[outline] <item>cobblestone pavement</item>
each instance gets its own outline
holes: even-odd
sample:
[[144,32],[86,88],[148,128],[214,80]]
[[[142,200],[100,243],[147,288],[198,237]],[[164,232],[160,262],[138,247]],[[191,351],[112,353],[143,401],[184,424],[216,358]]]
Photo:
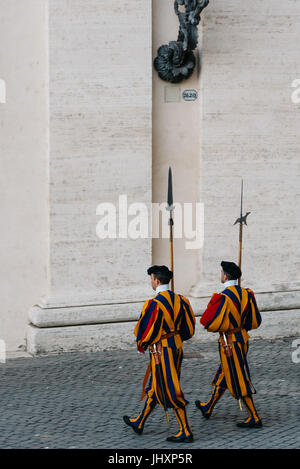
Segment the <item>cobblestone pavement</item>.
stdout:
[[300,363],[292,362],[292,338],[273,341],[257,340],[250,342],[248,358],[253,383],[256,388],[255,403],[264,423],[263,429],[239,429],[235,424],[246,417],[246,411],[240,411],[236,400],[231,397],[227,391],[216,407],[212,418],[206,421],[194,405],[195,399],[206,400],[211,392],[210,382],[213,378],[219,362],[217,344],[185,344],[181,383],[186,397],[190,402],[187,409],[195,440],[192,444],[173,445],[165,441],[166,437],[177,432],[178,426],[172,411],[170,425],[166,422],[163,410],[157,407],[147,422],[143,435],[137,435],[123,423],[122,416],[126,414],[135,417],[144,404],[139,401],[142,382],[148,359],[148,353],[144,356],[134,351],[111,351],[91,353],[72,353],[37,357],[8,359],[6,363],[0,365],[1,383],[0,448],[53,448],[164,449],[223,448],[268,448],[300,448]]

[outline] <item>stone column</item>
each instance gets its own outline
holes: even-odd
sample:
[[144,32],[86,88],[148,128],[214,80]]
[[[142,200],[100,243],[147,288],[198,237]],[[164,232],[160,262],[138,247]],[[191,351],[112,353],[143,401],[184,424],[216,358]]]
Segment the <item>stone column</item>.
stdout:
[[[153,202],[158,203],[165,203],[167,199],[168,167],[172,166],[174,203],[180,204],[174,209],[174,260],[175,290],[180,293],[188,295],[192,286],[198,278],[199,264],[199,249],[187,249],[186,247],[190,240],[185,236],[186,226],[184,226],[184,204],[189,203],[194,211],[191,226],[195,231],[195,205],[199,200],[201,125],[201,92],[200,88],[202,27],[200,22],[198,26],[199,37],[198,46],[194,52],[196,59],[196,67],[191,77],[177,84],[169,83],[160,79],[157,73],[153,69]],[[177,40],[179,25],[178,17],[174,12],[174,1],[153,0],[153,58],[156,57],[158,48],[162,45]],[[169,239],[153,239],[153,263],[158,264],[170,265]],[[205,18],[206,10],[202,12],[201,18]]]
[[[112,3],[105,0],[50,0],[48,4],[49,149],[49,223],[48,294],[29,312],[28,349],[31,353],[119,346],[122,342],[121,330],[134,328],[130,321],[137,319],[142,303],[150,294],[145,269],[152,261],[151,238],[126,239],[126,231],[119,238],[119,195],[126,195],[128,206],[133,203],[143,203],[150,209],[152,194],[152,153],[151,130],[152,88],[151,32],[151,2],[140,0]],[[99,239],[95,228],[101,217],[96,212],[100,203],[112,203],[116,208],[116,239]],[[133,217],[128,216],[128,224]],[[134,341],[133,333],[130,341]]]
[[44,294],[46,288],[47,230],[47,204],[46,199],[47,149],[46,136],[47,132],[46,75],[46,0],[28,0],[24,1],[14,0],[0,0],[1,21],[0,36],[0,206],[1,232],[0,255],[1,262],[0,277],[0,296],[1,300],[0,317],[1,328],[0,341],[5,341],[7,352],[24,351],[29,308]]

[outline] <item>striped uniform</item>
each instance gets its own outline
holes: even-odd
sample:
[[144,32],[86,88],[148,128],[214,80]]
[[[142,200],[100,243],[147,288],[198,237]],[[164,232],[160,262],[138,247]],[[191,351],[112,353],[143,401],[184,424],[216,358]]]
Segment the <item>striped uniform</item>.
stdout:
[[[174,408],[185,408],[186,401],[180,387],[180,373],[183,356],[182,346],[184,341],[189,339],[194,335],[195,325],[195,317],[188,299],[169,290],[159,293],[155,298],[145,302],[140,318],[136,326],[134,331],[136,338],[138,350],[142,352],[151,345],[159,342],[162,336],[174,332],[178,332],[179,334],[162,340],[161,364],[166,393],[167,406]],[[161,397],[158,383],[155,371],[155,361],[153,355],[150,353],[151,365],[151,379],[147,388],[153,389],[160,404],[162,405]]]
[[[237,286],[230,286],[224,290],[221,294],[214,294],[209,304],[200,321],[209,332],[227,332],[231,329],[242,327],[242,331],[232,334],[232,341],[233,359],[238,379],[238,384],[241,396],[250,396],[256,392],[251,382],[249,370],[246,357],[248,349],[248,342],[249,336],[247,331],[257,328],[261,323],[261,316],[258,309],[253,291]],[[225,354],[224,349],[221,345],[221,336],[219,342],[219,347],[221,363],[212,384],[227,388],[234,397],[234,393],[227,358]]]
[[[222,293],[213,295],[206,310],[203,314],[200,321],[203,326],[210,332],[228,332],[234,329],[241,328],[240,332],[232,333],[232,357],[236,372],[238,388],[243,401],[248,412],[253,403],[251,397],[256,392],[251,381],[250,373],[247,361],[248,343],[249,336],[247,331],[260,327],[261,321],[261,316],[257,306],[255,297],[253,291],[236,285],[227,287]],[[219,344],[219,350],[221,362],[212,384],[215,388],[212,397],[208,403],[202,405],[202,410],[209,416],[215,404],[227,388],[232,396],[236,398],[235,394],[228,362],[222,343],[222,338],[220,333]],[[250,409],[252,410],[251,418],[259,419],[254,409]]]
[[[180,384],[180,375],[183,356],[182,346],[184,341],[189,339],[194,335],[195,327],[195,317],[188,299],[169,290],[160,293],[152,299],[146,301],[139,319],[134,331],[138,350],[143,353],[150,346],[161,341],[162,346],[161,357],[161,367],[165,391],[166,403],[168,408],[173,408],[180,427],[178,437],[183,437],[191,434],[188,424],[185,409],[187,402],[181,389]],[[142,430],[146,419],[150,414],[157,403],[163,407],[162,397],[156,370],[154,355],[150,353],[150,362],[144,380],[143,391],[142,398],[147,397],[144,408],[140,415],[135,419],[130,419],[131,424]],[[162,335],[163,336],[174,332],[178,333],[170,337],[161,339]]]

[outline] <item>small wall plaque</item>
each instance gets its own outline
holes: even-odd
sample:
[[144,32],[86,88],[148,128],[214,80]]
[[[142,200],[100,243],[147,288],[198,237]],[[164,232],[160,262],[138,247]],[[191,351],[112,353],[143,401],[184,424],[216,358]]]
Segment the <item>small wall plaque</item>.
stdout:
[[198,96],[198,92],[194,89],[186,89],[188,90],[184,90],[182,94],[182,97],[184,101],[193,101],[197,100]]
[[164,97],[165,103],[177,103],[181,101],[181,89],[177,87],[167,86],[164,89]]

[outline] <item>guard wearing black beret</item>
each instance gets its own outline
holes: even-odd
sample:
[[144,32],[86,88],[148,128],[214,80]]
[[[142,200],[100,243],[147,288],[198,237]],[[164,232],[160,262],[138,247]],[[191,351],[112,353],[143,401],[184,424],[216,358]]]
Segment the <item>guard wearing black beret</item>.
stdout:
[[123,417],[124,422],[128,425],[138,434],[142,434],[146,421],[158,403],[164,408],[168,417],[168,408],[173,408],[177,420],[179,424],[179,432],[175,435],[167,438],[168,442],[181,443],[193,442],[193,435],[188,422],[186,411],[187,400],[185,398],[180,385],[180,373],[183,356],[182,343],[194,336],[195,324],[195,317],[188,299],[181,295],[174,293],[169,287],[169,283],[174,274],[165,266],[154,265],[146,271],[151,278],[151,284],[155,294],[154,298],[146,301],[139,319],[134,331],[136,338],[138,351],[144,353],[149,348],[150,354],[150,362],[144,378],[142,400],[146,399],[144,407],[137,417],[133,418],[127,416]]
[[240,278],[242,274],[242,273],[240,269],[235,263],[231,262],[222,261],[221,264],[221,266],[223,270],[227,275],[227,278],[229,275],[232,280],[236,280]]
[[246,357],[248,349],[249,330],[259,327],[261,323],[261,316],[257,306],[253,290],[243,288],[238,285],[238,280],[242,274],[240,268],[233,262],[221,261],[221,281],[225,288],[220,294],[214,293],[199,322],[210,332],[220,332],[219,349],[221,362],[212,384],[214,388],[211,398],[206,402],[195,401],[196,405],[206,419],[210,418],[214,407],[227,388],[233,397],[240,397],[248,413],[248,417],[243,422],[236,424],[240,427],[253,428],[262,427],[262,422],[255,408],[252,395],[256,393],[250,378],[250,373]]

